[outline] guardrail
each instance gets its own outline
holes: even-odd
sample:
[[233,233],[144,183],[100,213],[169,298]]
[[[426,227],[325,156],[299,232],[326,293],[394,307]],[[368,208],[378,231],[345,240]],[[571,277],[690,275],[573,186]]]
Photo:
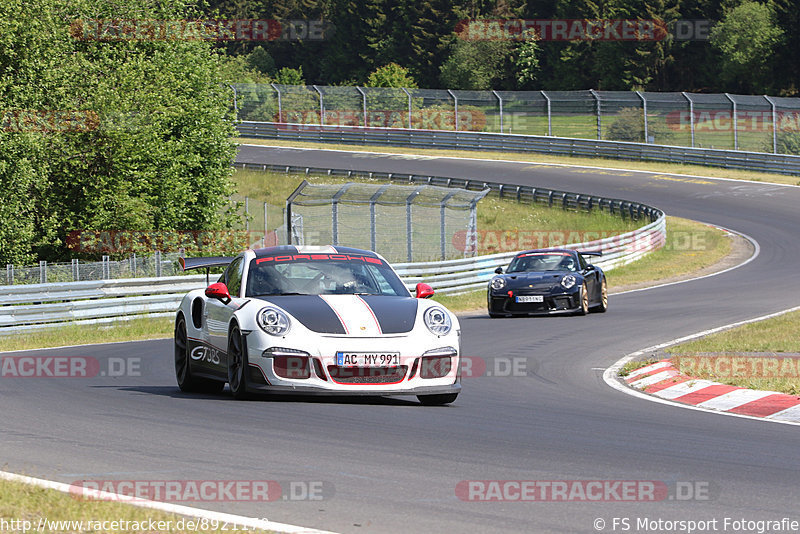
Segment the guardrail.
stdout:
[[[205,287],[205,275],[180,276],[0,286],[0,334],[38,330],[63,325],[67,323],[94,324],[143,317],[173,316],[184,294],[191,290]],[[577,193],[456,178],[303,167],[292,167],[250,164],[243,167],[260,169],[403,181],[479,190],[488,188],[500,196],[567,209],[608,211],[621,217],[648,220],[648,224],[631,232],[594,241],[565,245],[567,249],[602,250],[605,254],[595,264],[607,270],[632,261],[663,245],[666,237],[665,216],[661,210],[641,203]],[[496,267],[506,265],[515,253],[511,252],[446,261],[394,264],[395,268],[410,290],[420,281],[428,282],[439,294],[456,294],[485,286]]]
[[242,137],[333,143],[403,146],[407,147],[526,152],[561,155],[689,164],[793,175],[800,175],[800,156],[729,150],[708,149],[614,141],[579,139],[514,134],[349,126],[333,126],[243,121],[237,127]]

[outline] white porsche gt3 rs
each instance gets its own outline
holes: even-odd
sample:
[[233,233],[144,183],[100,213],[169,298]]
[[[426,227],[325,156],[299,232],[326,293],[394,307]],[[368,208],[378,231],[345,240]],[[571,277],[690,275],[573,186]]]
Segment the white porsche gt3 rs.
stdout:
[[439,304],[425,299],[434,293],[428,285],[418,283],[414,299],[386,260],[374,252],[344,247],[314,247],[282,246],[246,251],[233,258],[188,258],[181,261],[184,270],[228,265],[220,278],[205,289],[191,291],[183,298],[176,317],[174,341],[175,368],[178,385],[182,391],[220,392],[227,381],[233,396],[240,399],[257,392],[356,395],[416,395],[422,404],[439,405],[453,402],[460,391],[460,328],[456,316]]

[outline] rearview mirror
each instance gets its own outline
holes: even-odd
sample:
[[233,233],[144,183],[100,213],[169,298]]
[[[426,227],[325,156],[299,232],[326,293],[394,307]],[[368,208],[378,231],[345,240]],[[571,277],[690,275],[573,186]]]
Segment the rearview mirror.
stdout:
[[218,282],[210,285],[206,288],[205,293],[206,297],[217,299],[221,301],[226,304],[231,301],[231,298],[227,287],[224,283]]
[[416,298],[429,298],[433,296],[434,292],[433,288],[429,285],[424,283],[418,283],[416,286]]

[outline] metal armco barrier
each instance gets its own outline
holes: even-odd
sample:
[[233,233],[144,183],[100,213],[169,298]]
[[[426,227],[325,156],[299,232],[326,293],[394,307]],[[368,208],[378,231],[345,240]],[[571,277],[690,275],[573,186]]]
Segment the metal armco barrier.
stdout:
[[244,137],[334,143],[402,146],[406,147],[531,152],[547,154],[689,164],[794,175],[800,175],[800,156],[729,150],[708,149],[626,142],[496,133],[347,126],[330,126],[244,121],[237,126],[240,135]]
[[[185,292],[205,287],[205,275],[182,276],[0,286],[0,335],[61,326],[68,323],[91,324],[142,317],[173,316]],[[659,209],[639,203],[578,193],[455,178],[332,169],[305,168],[264,165],[242,165],[247,168],[288,172],[394,180],[476,190],[490,189],[499,196],[573,210],[602,210],[626,218],[647,220],[647,224],[631,232],[593,241],[565,245],[565,248],[600,251],[604,253],[595,264],[606,270],[628,263],[662,246],[666,238],[665,214]],[[506,266],[515,253],[509,252],[447,261],[393,264],[396,270],[411,291],[418,282],[428,282],[439,294],[455,294],[485,287],[497,266]]]

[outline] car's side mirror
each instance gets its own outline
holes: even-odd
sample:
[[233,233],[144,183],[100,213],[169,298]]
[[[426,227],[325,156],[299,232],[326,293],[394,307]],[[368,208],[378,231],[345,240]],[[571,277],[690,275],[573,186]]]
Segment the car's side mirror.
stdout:
[[503,268],[501,267],[497,267],[494,272],[497,274],[502,274],[503,272]]
[[585,270],[586,272],[595,270],[595,266],[591,264],[587,264]]
[[228,288],[224,283],[218,282],[210,285],[206,288],[205,293],[206,297],[217,299],[221,301],[225,304],[231,301],[231,297]]
[[433,288],[429,285],[424,283],[418,283],[416,286],[416,298],[429,298],[433,296],[434,292]]

